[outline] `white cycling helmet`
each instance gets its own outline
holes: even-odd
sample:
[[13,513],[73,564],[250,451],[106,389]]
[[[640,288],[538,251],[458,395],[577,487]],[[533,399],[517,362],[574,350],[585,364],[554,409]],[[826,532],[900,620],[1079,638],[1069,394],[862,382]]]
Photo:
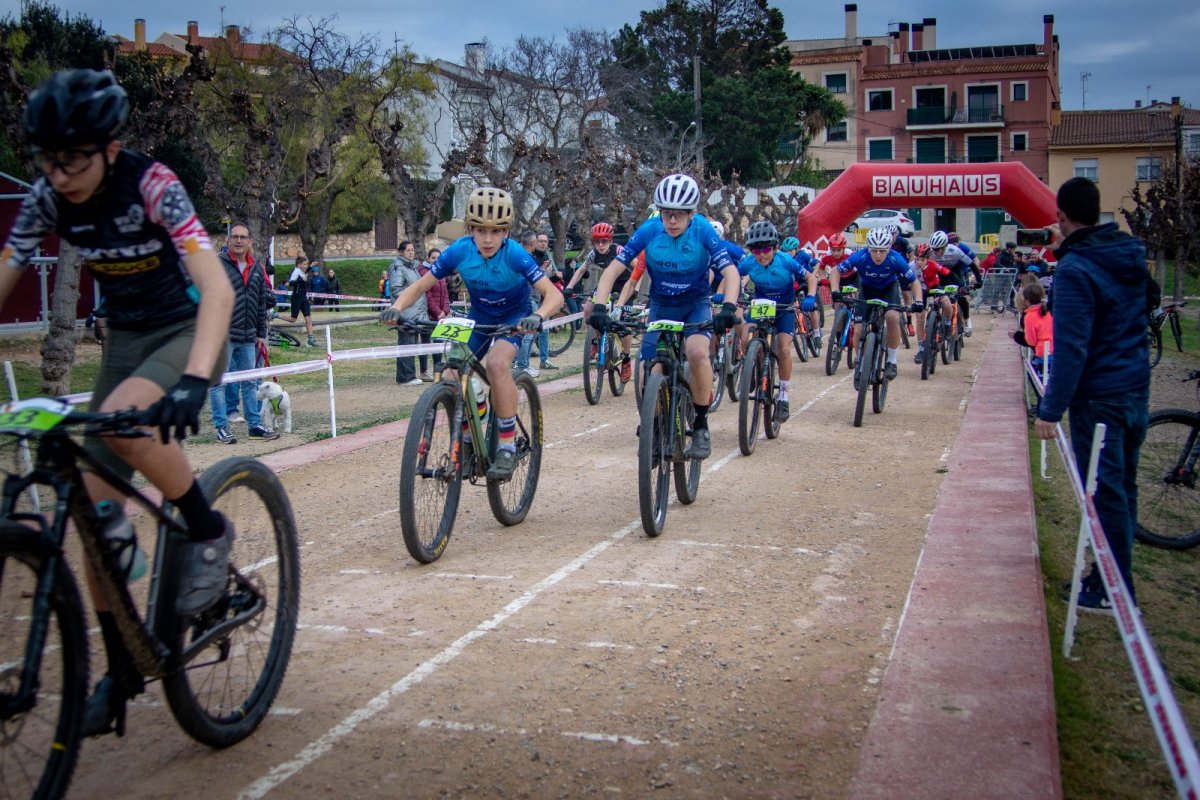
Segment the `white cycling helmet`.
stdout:
[[948,237],[946,233],[942,231],[935,231],[931,236],[929,242],[930,247],[934,249],[938,249],[946,247],[949,243]]
[[867,247],[873,249],[890,249],[892,242],[892,237],[886,228],[879,227],[871,229],[867,238]]
[[724,226],[720,221],[714,220],[710,220],[711,227],[715,230],[719,238],[724,238],[725,231]]
[[660,211],[668,209],[695,211],[698,205],[700,196],[699,188],[695,180],[688,175],[680,174],[671,174],[662,179],[657,186],[654,195],[654,203]]

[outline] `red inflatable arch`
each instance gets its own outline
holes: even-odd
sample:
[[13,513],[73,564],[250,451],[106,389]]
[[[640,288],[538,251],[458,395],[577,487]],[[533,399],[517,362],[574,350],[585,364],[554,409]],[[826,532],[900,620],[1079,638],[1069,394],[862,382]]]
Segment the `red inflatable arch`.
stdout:
[[870,208],[1001,207],[1024,225],[1036,227],[1056,223],[1056,203],[1054,193],[1020,162],[965,164],[902,164],[890,165],[859,163],[850,166],[829,186],[798,213],[797,239],[811,246],[842,229]]

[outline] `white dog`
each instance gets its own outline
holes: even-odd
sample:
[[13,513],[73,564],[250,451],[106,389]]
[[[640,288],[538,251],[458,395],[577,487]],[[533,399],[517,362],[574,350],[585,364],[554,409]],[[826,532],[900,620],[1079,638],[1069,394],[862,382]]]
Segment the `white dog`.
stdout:
[[263,425],[269,430],[276,431],[282,418],[284,432],[292,433],[292,412],[289,394],[277,383],[273,381],[262,381],[257,391],[257,398],[260,402],[260,411]]

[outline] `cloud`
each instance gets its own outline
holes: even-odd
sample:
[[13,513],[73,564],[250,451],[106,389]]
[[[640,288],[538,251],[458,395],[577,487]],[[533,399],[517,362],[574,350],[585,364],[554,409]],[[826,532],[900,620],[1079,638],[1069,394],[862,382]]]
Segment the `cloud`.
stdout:
[[1134,40],[1089,42],[1075,49],[1070,55],[1070,61],[1075,63],[1090,64],[1102,63],[1131,56],[1150,48],[1152,42],[1148,39],[1138,39]]

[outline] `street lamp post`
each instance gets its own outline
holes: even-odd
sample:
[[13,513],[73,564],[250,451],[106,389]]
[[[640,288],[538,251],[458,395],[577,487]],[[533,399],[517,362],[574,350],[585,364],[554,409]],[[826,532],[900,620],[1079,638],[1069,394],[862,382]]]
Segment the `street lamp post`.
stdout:
[[684,140],[688,132],[698,125],[694,119],[683,131],[681,134],[677,151],[677,162],[682,168],[682,149]]

